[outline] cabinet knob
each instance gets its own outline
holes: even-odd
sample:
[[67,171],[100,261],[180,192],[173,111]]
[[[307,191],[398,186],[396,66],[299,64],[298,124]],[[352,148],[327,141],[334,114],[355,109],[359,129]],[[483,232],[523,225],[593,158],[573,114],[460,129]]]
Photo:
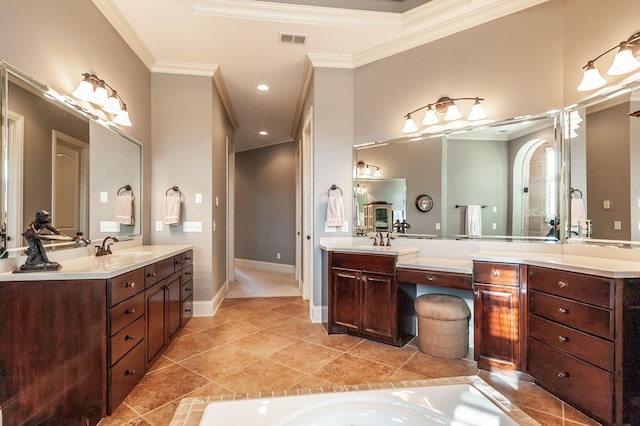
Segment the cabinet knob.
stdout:
[[135,370],[126,370],[125,372],[125,376],[131,376],[135,375]]
[[190,292],[191,290],[191,288],[189,287],[187,287],[185,288],[184,289],[185,292]]
[[185,312],[191,312],[191,309],[185,309]]
[[149,273],[148,272],[147,277],[156,277],[156,273]]
[[135,282],[130,282],[132,283],[127,282],[125,285],[125,287],[130,288],[135,288]]
[[132,340],[136,339],[135,338],[135,335],[126,335],[125,337],[125,341]]
[[492,275],[493,277],[497,277],[500,276],[500,271],[496,269],[492,269]]
[[434,281],[434,277],[433,276],[429,276],[428,279],[428,281]]
[[479,294],[479,290],[474,290],[474,294],[477,298],[478,297],[480,293]]
[[557,375],[558,378],[567,378],[569,377],[569,373],[567,372],[558,372]]
[[565,336],[558,336],[559,343],[560,342],[567,342],[568,340],[569,339]]
[[561,307],[558,309],[560,313],[565,314],[569,313],[567,312],[569,311],[565,308]]
[[190,275],[193,273],[189,272],[185,272],[185,275]]
[[125,311],[125,315],[134,314],[135,312],[135,308],[131,308],[133,309],[126,309]]
[[564,288],[568,286],[568,285],[565,281],[561,280],[558,282],[558,286],[561,288]]

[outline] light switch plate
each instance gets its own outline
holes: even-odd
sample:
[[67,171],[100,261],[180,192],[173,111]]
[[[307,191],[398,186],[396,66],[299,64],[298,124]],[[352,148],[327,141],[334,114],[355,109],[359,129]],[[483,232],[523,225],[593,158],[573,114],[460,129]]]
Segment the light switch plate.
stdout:
[[202,194],[200,193],[196,193],[195,196],[195,203],[198,204],[202,204],[203,200]]
[[188,232],[202,232],[202,222],[198,221],[192,221],[188,222],[183,222],[183,232],[187,233]]
[[155,224],[155,230],[158,231],[162,231],[163,229],[163,222],[161,221],[156,221]]
[[111,232],[116,233],[120,232],[120,224],[114,221],[101,221],[100,224],[100,232],[111,233]]
[[100,202],[103,203],[107,203],[108,201],[108,193],[106,192],[100,192]]

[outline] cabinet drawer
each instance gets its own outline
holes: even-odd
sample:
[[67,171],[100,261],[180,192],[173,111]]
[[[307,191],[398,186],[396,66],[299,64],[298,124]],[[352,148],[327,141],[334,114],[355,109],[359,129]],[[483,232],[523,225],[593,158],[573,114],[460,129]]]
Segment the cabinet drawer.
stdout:
[[193,297],[192,295],[188,297],[182,302],[182,328],[189,320],[189,319],[193,317]]
[[108,280],[107,290],[108,298],[108,306],[112,306],[136,294],[140,291],[144,289],[144,272],[143,268],[141,268]]
[[550,347],[533,339],[529,339],[529,351],[530,355],[528,360],[529,372],[541,386],[549,390],[560,397],[595,415],[608,423],[613,423],[613,374],[600,369],[596,367]]
[[493,284],[515,286],[519,286],[519,264],[498,263],[474,262],[473,265],[473,278],[475,282]]
[[193,262],[193,251],[191,250],[187,250],[189,251],[184,252],[182,256],[183,256],[183,266],[187,266],[192,264]]
[[529,279],[528,284],[529,288],[599,306],[607,308],[613,308],[613,290],[612,292],[613,280],[606,278],[539,267],[529,267],[528,272]]
[[117,407],[125,398],[145,374],[145,345],[140,343],[111,368],[108,368],[108,414],[112,414]]
[[609,371],[613,371],[614,367],[614,346],[612,342],[587,334],[535,316],[529,316],[529,336],[548,345]]
[[184,265],[183,258],[183,253],[179,253],[181,254],[176,255],[173,257],[174,267],[174,271],[178,271],[182,269]]
[[532,315],[536,315],[562,324],[609,340],[613,340],[613,311],[574,301],[568,299],[550,295],[533,290],[534,291],[530,291],[529,302],[529,311]]
[[144,271],[145,284],[145,288],[149,288],[157,282],[157,264],[156,263],[149,265],[145,266]]
[[191,265],[187,265],[182,271],[182,282],[185,283],[192,280],[193,276],[193,266]]
[[336,252],[332,252],[332,266],[340,268],[359,270],[384,273],[395,273],[396,256],[371,254],[359,254]]
[[108,336],[111,336],[121,330],[125,326],[132,322],[135,319],[144,314],[144,293],[141,292],[134,296],[109,309],[108,313],[109,315],[109,321]]
[[188,280],[190,281],[183,281],[182,288],[182,300],[184,300],[189,297],[193,295],[193,280]]
[[157,271],[157,275],[156,282],[158,282],[169,276],[175,272],[174,256],[160,261],[156,264]]
[[430,285],[441,287],[464,289],[472,289],[472,282],[471,275],[465,274],[459,274],[416,269],[399,268],[397,272],[397,281],[406,283]]
[[108,365],[111,365],[115,363],[125,354],[141,341],[144,339],[145,331],[145,321],[144,317],[140,317],[135,321],[109,339],[110,347]]

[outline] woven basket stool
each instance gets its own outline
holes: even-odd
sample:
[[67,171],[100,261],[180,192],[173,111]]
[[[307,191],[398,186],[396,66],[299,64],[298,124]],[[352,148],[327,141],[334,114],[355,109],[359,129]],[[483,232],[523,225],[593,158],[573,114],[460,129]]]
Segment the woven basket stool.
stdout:
[[461,358],[467,355],[469,343],[469,324],[470,311],[468,306],[464,300],[456,296],[441,294],[425,294],[415,299],[414,306],[418,316],[418,339],[420,352],[440,358],[452,359]]

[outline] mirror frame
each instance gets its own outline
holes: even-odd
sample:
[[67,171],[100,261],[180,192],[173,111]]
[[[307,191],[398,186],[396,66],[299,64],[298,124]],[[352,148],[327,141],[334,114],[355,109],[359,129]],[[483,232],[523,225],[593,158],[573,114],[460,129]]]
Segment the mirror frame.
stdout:
[[[48,86],[36,80],[11,64],[0,58],[0,146],[2,151],[0,161],[0,259],[22,254],[26,246],[7,249],[7,221],[10,214],[16,215],[23,210],[21,205],[19,209],[10,206],[11,194],[8,193],[8,171],[10,166],[11,152],[9,145],[9,78],[14,78],[31,87],[54,105],[74,115],[78,115],[87,120],[87,123],[96,123],[119,137],[137,145],[140,151],[140,166],[139,186],[136,201],[140,213],[136,219],[135,229],[139,231],[133,233],[115,234],[122,240],[141,239],[143,227],[141,210],[143,205],[142,194],[144,172],[143,171],[143,144],[138,141],[113,124],[102,119],[67,96],[63,96]],[[48,250],[74,247],[75,242],[47,242],[44,246]],[[89,209],[89,200],[86,200],[88,213],[87,230],[90,234],[92,218]],[[97,236],[85,235],[88,241]]]

